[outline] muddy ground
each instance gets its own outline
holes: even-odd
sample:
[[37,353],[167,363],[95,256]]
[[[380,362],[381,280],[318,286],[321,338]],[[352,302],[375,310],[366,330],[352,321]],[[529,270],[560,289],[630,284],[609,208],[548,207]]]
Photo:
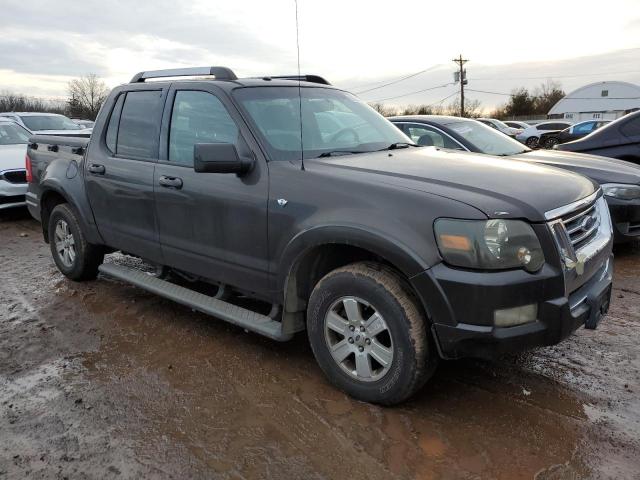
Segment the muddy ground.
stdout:
[[66,279],[55,269],[37,224],[25,213],[0,214],[0,478],[211,478],[380,479],[485,478],[508,479],[640,478],[640,249],[617,249],[614,297],[610,314],[596,332],[581,330],[561,345],[491,362],[461,361],[443,363],[434,379],[413,400],[397,408],[382,408],[354,401],[330,386],[322,376],[303,335],[288,344],[277,344],[119,282],[103,278],[79,285]]

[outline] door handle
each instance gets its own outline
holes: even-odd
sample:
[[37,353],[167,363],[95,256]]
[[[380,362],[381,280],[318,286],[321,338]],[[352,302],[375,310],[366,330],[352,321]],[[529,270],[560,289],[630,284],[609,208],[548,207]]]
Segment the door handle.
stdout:
[[88,168],[89,172],[95,174],[103,175],[104,174],[106,170],[104,165],[94,164],[90,164]]
[[181,189],[183,185],[182,179],[176,177],[172,177],[164,176],[164,175],[159,177],[159,184],[164,187],[169,188]]

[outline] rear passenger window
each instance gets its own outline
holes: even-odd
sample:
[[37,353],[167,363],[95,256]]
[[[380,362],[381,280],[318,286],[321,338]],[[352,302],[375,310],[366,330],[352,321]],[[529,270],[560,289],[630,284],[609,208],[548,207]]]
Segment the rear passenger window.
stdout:
[[116,148],[118,129],[119,122],[125,95],[121,94],[118,98],[112,111],[107,129],[106,136],[106,144],[110,151],[115,154],[116,152]]
[[161,99],[162,91],[134,91],[126,94],[118,128],[116,153],[121,156],[139,158],[158,158],[158,143],[160,120]]
[[194,158],[194,145],[200,143],[225,143],[238,144],[238,128],[226,109],[218,98],[210,93],[199,91],[177,91],[171,117],[169,140],[169,161],[192,167]]

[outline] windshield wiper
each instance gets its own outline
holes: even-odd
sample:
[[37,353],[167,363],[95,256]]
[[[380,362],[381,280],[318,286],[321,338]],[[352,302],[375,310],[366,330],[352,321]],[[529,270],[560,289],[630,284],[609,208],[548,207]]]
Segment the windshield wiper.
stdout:
[[334,151],[330,151],[321,153],[317,158],[323,158],[335,156],[340,155],[346,155],[364,153],[368,153],[370,152],[362,151],[356,151],[340,150],[336,150]]
[[407,148],[411,146],[417,147],[418,145],[414,143],[404,142],[397,142],[390,145],[389,146],[379,150],[377,151],[393,150],[401,148]]

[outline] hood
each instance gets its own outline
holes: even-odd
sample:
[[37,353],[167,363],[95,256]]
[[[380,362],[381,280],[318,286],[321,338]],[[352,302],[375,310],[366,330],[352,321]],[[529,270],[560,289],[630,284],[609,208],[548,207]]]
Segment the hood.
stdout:
[[33,131],[34,134],[41,135],[63,136],[74,137],[90,137],[91,133],[92,133],[92,129],[83,129],[81,130],[45,130]]
[[17,144],[15,145],[0,145],[0,171],[18,169],[25,169],[25,157],[27,148],[27,144]]
[[313,161],[326,166],[342,169],[341,176],[351,171],[358,171],[358,179],[418,190],[460,201],[480,210],[490,218],[525,218],[534,222],[545,221],[544,212],[575,202],[593,193],[597,187],[591,180],[568,171],[529,163],[481,154],[438,149],[434,147],[423,147],[363,154],[350,155]]
[[565,169],[587,176],[599,184],[614,183],[640,184],[640,166],[626,161],[582,153],[553,150],[537,150],[509,157],[518,160],[523,160]]

